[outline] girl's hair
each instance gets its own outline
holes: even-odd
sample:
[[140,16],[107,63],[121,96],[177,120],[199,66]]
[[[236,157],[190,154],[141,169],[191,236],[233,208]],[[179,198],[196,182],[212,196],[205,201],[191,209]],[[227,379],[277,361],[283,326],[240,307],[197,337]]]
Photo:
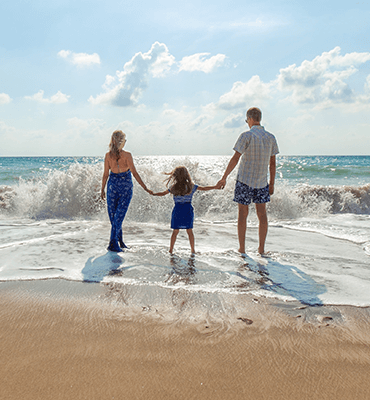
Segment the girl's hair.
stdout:
[[117,130],[113,132],[109,146],[110,152],[109,152],[111,156],[117,160],[120,158],[120,152],[119,147],[122,143],[122,142],[126,140],[126,135],[121,130]]
[[194,185],[192,181],[189,173],[185,166],[179,166],[174,169],[171,173],[166,173],[170,176],[164,181],[167,181],[166,186],[170,188],[171,193],[176,196],[182,196],[188,194],[190,194],[192,190]]

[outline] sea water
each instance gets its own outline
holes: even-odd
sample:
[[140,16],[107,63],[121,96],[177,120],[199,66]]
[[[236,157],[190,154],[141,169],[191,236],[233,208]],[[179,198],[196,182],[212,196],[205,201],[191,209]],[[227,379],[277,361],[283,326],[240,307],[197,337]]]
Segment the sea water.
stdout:
[[[258,223],[254,207],[249,208],[246,255],[242,256],[238,253],[237,230],[237,205],[232,201],[236,170],[230,175],[225,189],[194,193],[193,203],[195,214],[194,232],[196,243],[196,254],[192,257],[186,233],[182,231],[177,239],[174,256],[169,256],[170,221],[173,201],[170,195],[163,197],[149,196],[134,180],[134,195],[124,222],[124,241],[130,248],[121,253],[113,253],[106,250],[109,240],[110,226],[105,203],[100,198],[103,158],[94,157],[0,157],[0,281],[12,281],[57,279],[107,284],[113,290],[120,286],[120,293],[127,293],[124,302],[153,303],[155,298],[165,300],[163,293],[170,293],[171,305],[180,295],[199,299],[203,293],[212,299],[206,306],[228,307],[217,299],[243,294],[252,294],[255,298],[270,297],[284,302],[295,301],[311,305],[339,305],[370,306],[370,156],[311,157],[303,156],[278,156],[275,192],[268,205],[269,229],[266,245],[269,255],[265,257],[258,255]],[[137,169],[147,186],[154,191],[164,191],[164,173],[179,165],[185,165],[197,185],[214,185],[220,178],[229,160],[228,156],[139,156],[134,158]]]

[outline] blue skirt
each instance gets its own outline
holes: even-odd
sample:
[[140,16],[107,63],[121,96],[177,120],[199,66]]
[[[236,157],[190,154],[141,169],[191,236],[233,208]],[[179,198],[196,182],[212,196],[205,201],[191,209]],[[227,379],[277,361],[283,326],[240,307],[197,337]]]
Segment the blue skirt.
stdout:
[[192,205],[189,201],[188,203],[176,203],[172,212],[171,225],[171,229],[192,229],[194,220],[194,210]]

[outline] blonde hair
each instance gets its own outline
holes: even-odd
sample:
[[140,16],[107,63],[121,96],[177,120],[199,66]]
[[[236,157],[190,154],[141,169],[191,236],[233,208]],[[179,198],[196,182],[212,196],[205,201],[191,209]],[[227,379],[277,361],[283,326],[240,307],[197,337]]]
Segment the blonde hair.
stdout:
[[166,186],[170,188],[171,193],[176,196],[182,196],[188,194],[190,194],[192,190],[194,185],[192,181],[189,173],[185,166],[179,166],[174,169],[171,173],[166,174],[170,176],[164,181],[167,181]]
[[120,151],[119,147],[122,143],[122,142],[126,140],[126,135],[121,130],[117,130],[113,132],[109,146],[109,152],[111,156],[117,160],[120,158]]

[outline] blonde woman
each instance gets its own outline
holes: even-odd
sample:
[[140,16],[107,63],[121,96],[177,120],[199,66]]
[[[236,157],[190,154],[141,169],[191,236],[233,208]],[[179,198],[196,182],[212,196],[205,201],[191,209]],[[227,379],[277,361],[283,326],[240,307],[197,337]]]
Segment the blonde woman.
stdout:
[[102,180],[101,197],[104,201],[105,197],[105,187],[108,180],[107,191],[107,207],[111,225],[111,232],[108,250],[115,252],[121,252],[123,248],[127,248],[123,241],[122,224],[128,209],[133,193],[132,174],[142,188],[152,195],[152,191],[148,190],[146,186],[143,182],[135,167],[132,155],[128,152],[123,150],[126,142],[126,135],[120,130],[115,130],[112,135],[109,147],[110,151],[105,155],[104,168],[104,172]]

